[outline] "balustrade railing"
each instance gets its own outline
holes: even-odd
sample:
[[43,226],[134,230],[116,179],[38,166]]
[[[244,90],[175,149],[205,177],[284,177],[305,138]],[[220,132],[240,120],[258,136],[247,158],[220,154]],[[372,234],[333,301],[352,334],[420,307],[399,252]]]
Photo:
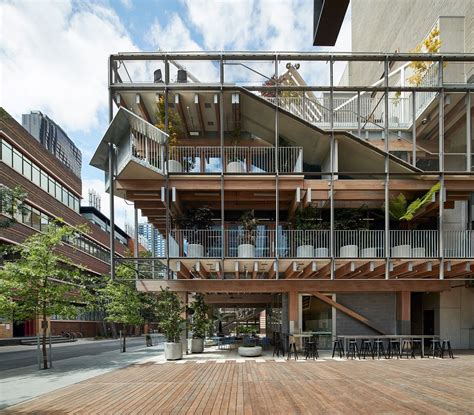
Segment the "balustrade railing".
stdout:
[[[196,147],[186,146],[176,146],[170,148],[168,166],[169,173],[221,173],[224,165],[224,172],[229,173],[275,173],[275,158],[276,152],[274,147],[258,147],[228,146],[224,147],[224,153],[221,159],[221,147],[215,146],[200,146]],[[299,173],[303,171],[303,151],[302,147],[279,147],[278,165],[280,173]]]
[[[222,232],[219,228],[209,230],[173,230],[170,234],[170,257],[216,258],[220,257],[235,258],[260,258],[275,257],[277,253],[280,258],[331,258],[331,232],[327,230],[278,230],[278,247],[276,230],[266,229],[259,229],[255,231],[246,231],[242,229],[227,229]],[[385,230],[334,230],[334,258],[385,258]],[[435,230],[390,230],[389,235],[389,250],[388,255],[392,258],[439,258],[439,232]],[[474,258],[474,231],[445,231],[443,235],[444,241],[444,258]]]

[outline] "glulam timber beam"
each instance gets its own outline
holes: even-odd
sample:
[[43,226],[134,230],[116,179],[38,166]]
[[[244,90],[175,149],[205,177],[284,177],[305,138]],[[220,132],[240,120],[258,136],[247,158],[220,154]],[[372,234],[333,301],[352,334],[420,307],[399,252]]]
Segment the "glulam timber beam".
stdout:
[[385,274],[385,270],[386,266],[385,263],[380,265],[379,265],[373,270],[365,274],[364,277],[369,279],[372,278],[377,278],[382,276]]
[[311,275],[315,273],[317,270],[317,262],[315,261],[311,261],[303,270],[299,276],[298,274],[298,278],[303,278],[301,279],[307,278]]
[[136,286],[139,291],[159,292],[161,288],[168,288],[172,291],[181,292],[226,293],[278,293],[294,291],[303,292],[311,292],[315,291],[328,293],[347,292],[395,292],[399,291],[422,292],[436,292],[449,291],[451,286],[449,281],[439,280],[402,280],[398,279],[388,280],[307,280],[294,279],[292,280],[278,279],[234,280],[230,279],[216,280],[182,280],[136,280]]
[[375,270],[375,262],[373,261],[369,261],[357,267],[353,272],[349,273],[346,277],[348,279],[353,278],[362,277],[366,274]]
[[310,275],[307,277],[311,279],[315,279],[322,278],[320,279],[328,278],[331,274],[331,269],[332,263],[330,262],[315,272],[310,274]]
[[411,261],[398,265],[391,270],[390,269],[389,276],[391,278],[397,277],[399,276],[413,271],[413,263]]
[[200,278],[204,279],[208,279],[209,277],[209,273],[204,267],[200,261],[197,261],[194,267],[195,272],[199,275]]
[[298,271],[298,266],[296,262],[294,260],[287,268],[284,273],[284,278],[287,279],[291,279],[296,277],[299,272]]
[[190,279],[194,278],[193,277],[191,273],[188,269],[181,261],[177,261],[176,265],[176,269],[178,276],[178,278]]
[[454,278],[460,276],[468,276],[472,274],[473,272],[470,261],[466,261],[454,264],[453,264],[449,261],[447,261],[445,267],[445,277],[450,278]]
[[139,109],[142,116],[147,122],[152,123],[152,118],[151,118],[144,102],[140,94],[138,92],[135,97],[135,102],[137,105]]
[[355,272],[356,266],[354,261],[350,261],[335,270],[334,275],[335,278],[340,278],[346,275],[347,274]]

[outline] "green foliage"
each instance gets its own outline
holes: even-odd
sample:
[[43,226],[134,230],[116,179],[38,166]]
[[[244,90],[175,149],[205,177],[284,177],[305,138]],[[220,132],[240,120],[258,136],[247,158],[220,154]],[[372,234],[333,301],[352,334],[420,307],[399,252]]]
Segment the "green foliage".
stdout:
[[0,185],[0,212],[6,216],[0,220],[0,229],[8,228],[17,222],[17,217],[23,215],[25,212],[25,206],[24,201],[27,196],[27,194],[22,188],[18,186],[12,189],[2,185]]
[[[178,135],[182,135],[182,123],[179,114],[175,111],[168,109],[168,128],[169,140],[168,142],[170,147],[176,146],[178,138]],[[163,95],[160,95],[157,105],[157,113],[156,111],[157,120],[156,127],[165,132],[165,100]]]
[[[109,321],[132,325],[142,324],[144,320],[141,313],[142,309],[142,302],[140,296],[135,287],[133,281],[120,281],[120,271],[127,267],[117,266],[117,280],[109,280],[108,284],[99,291],[105,301],[105,308],[107,315],[106,319]],[[128,274],[128,269],[123,272]]]
[[250,210],[244,212],[240,218],[242,227],[244,232],[239,238],[239,243],[244,244],[255,244],[256,234],[257,229],[259,222],[255,215],[254,210]]
[[182,229],[195,230],[205,230],[209,229],[212,225],[212,221],[213,215],[211,210],[207,207],[202,207],[196,209],[188,210],[184,216],[180,221],[179,219],[179,224]]
[[157,314],[160,328],[161,328],[168,342],[174,342],[176,343],[180,342],[181,329],[186,320],[181,317],[181,313],[183,313],[185,309],[176,293],[162,288],[158,297],[157,308]]
[[6,262],[0,273],[0,314],[11,316],[13,320],[21,320],[33,318],[39,315],[46,317],[56,314],[72,317],[76,315],[78,311],[77,302],[85,302],[88,296],[85,286],[88,281],[88,276],[67,258],[58,251],[64,240],[77,237],[78,229],[64,225],[51,227],[44,233],[39,233],[27,238],[23,244],[10,249],[20,259]]
[[421,197],[416,199],[407,206],[408,203],[405,196],[403,194],[399,194],[396,198],[391,199],[389,202],[389,213],[391,218],[395,220],[404,221],[411,221],[416,213],[427,204],[432,200],[433,195],[439,191],[441,186],[439,182],[438,182],[424,195]]
[[297,210],[295,217],[295,228],[298,230],[316,230],[329,229],[329,223],[322,220],[322,214],[321,210],[317,208],[312,206],[305,207],[307,208]]
[[211,323],[208,317],[208,307],[205,303],[203,294],[199,293],[195,295],[194,301],[191,303],[191,307],[194,311],[192,318],[192,329],[194,338],[205,338],[207,332]]

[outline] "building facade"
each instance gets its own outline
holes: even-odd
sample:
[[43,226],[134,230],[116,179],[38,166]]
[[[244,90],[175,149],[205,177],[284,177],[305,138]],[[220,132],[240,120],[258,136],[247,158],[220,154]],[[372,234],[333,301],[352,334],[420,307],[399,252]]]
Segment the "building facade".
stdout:
[[[110,250],[109,235],[100,226],[81,215],[80,204],[82,187],[80,178],[67,168],[19,124],[2,108],[0,120],[0,184],[9,188],[21,187],[26,193],[26,212],[16,218],[16,223],[11,227],[0,230],[0,244],[20,244],[28,237],[47,228],[50,222],[60,218],[72,226],[85,225],[90,229],[90,233],[78,238],[74,246],[66,243],[58,249],[64,255],[93,274],[104,275],[109,273]],[[37,329],[35,321],[26,321],[13,324],[4,315],[1,321],[2,337],[18,337],[35,335]],[[123,256],[129,242],[120,240],[115,247],[117,256]],[[62,321],[53,321],[52,327],[54,333],[56,323],[64,327],[73,323]],[[117,229],[117,237],[121,236],[123,232]]]
[[[248,304],[267,310],[272,329],[288,334],[300,330],[317,332],[330,344],[331,336],[363,334],[437,334],[450,339],[455,348],[473,347],[474,307],[473,273],[474,233],[472,229],[473,169],[472,54],[375,54],[271,53],[122,53],[109,57],[110,125],[90,163],[105,172],[108,193],[130,200],[166,238],[166,252],[149,260],[166,271],[154,280],[145,273],[137,283],[138,290],[157,291],[166,286],[186,299],[187,293],[204,292],[211,303],[222,307]],[[341,84],[334,83],[335,66],[347,65],[384,68],[381,80]],[[156,84],[153,77],[122,83],[123,71],[128,62],[154,64],[165,76]],[[174,82],[175,62],[191,70],[207,69],[205,78],[188,77],[189,82]],[[319,75],[305,83],[302,73]],[[203,212],[210,212],[211,219],[203,220]],[[156,108],[165,110],[163,120]],[[262,75],[257,81],[255,70]]]
[[73,172],[73,174],[80,178],[81,177],[82,155],[80,151],[59,125],[47,116],[38,111],[33,111],[28,114],[22,114],[22,124],[25,129],[65,166]]
[[153,256],[158,257],[165,257],[165,240],[160,232],[156,229],[151,224],[147,223],[140,223],[138,226],[138,235],[142,237],[144,242],[146,242],[146,247],[148,251],[152,253]]

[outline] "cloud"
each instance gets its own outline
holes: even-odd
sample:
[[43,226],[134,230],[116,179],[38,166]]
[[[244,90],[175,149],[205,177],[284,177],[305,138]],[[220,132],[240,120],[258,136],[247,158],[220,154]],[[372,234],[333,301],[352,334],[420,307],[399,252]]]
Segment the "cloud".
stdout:
[[138,49],[126,32],[116,14],[110,9],[99,4],[83,2],[79,3],[65,0],[58,2],[16,2],[8,1],[1,4],[3,15],[2,42],[0,46],[0,54],[3,70],[1,82],[2,95],[1,104],[18,119],[22,113],[37,109],[43,111],[50,116],[68,132],[81,131],[89,131],[99,125],[100,112],[105,110],[107,103],[107,59],[109,54],[118,50],[134,51]]

